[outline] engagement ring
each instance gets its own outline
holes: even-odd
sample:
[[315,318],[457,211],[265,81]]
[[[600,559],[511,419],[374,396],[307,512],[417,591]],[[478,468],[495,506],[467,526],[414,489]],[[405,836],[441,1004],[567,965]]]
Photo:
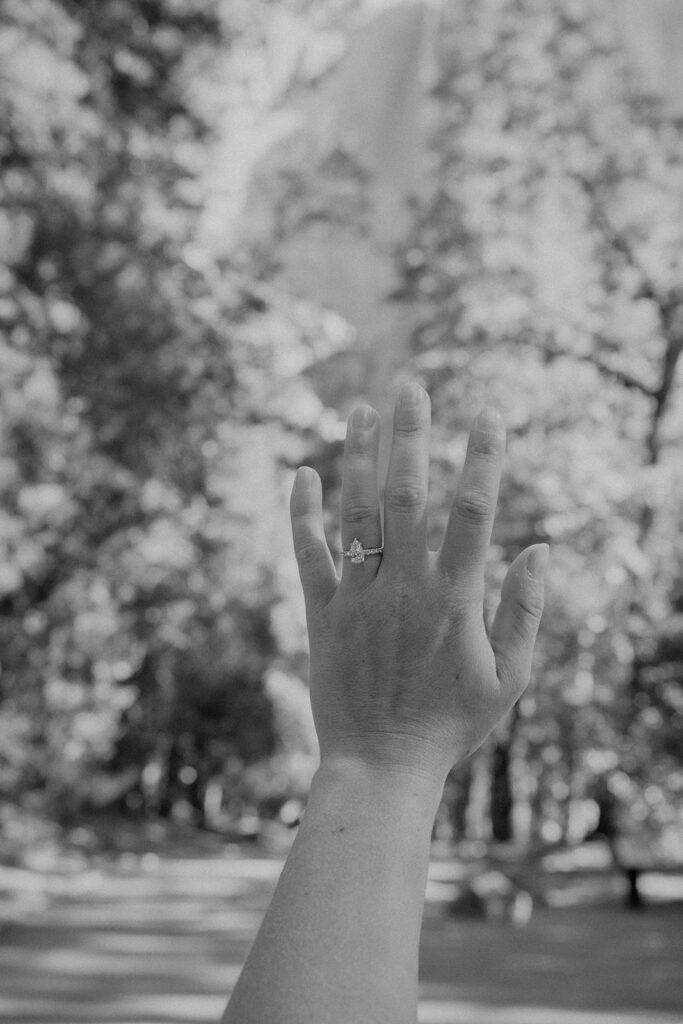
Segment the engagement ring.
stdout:
[[357,564],[363,563],[367,555],[382,554],[383,550],[383,546],[365,549],[358,539],[355,537],[350,546],[348,551],[342,551],[343,556],[350,558],[352,563]]

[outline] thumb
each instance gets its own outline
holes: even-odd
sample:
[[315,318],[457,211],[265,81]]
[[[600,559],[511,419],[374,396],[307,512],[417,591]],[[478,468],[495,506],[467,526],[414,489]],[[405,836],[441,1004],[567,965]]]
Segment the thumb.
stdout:
[[502,587],[501,598],[490,632],[490,643],[495,655],[499,680],[514,701],[529,683],[534,646],[544,606],[544,582],[549,553],[548,544],[539,544],[526,549],[514,560],[507,573]]

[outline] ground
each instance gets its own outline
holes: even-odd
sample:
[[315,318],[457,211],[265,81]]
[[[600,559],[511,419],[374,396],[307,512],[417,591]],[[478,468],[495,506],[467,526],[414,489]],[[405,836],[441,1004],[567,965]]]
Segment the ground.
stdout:
[[[128,853],[86,868],[77,863],[72,873],[10,871],[15,899],[0,906],[0,1021],[10,1024],[211,1024],[217,1023],[281,869],[282,855],[217,844],[198,851],[179,847],[164,852]],[[564,907],[536,908],[527,926],[449,917],[441,900],[448,875],[448,863],[433,863],[421,945],[420,1024],[683,1024],[683,902],[655,900],[642,912],[629,912],[612,896],[593,906],[564,900]],[[0,871],[0,892],[9,885],[7,869]]]

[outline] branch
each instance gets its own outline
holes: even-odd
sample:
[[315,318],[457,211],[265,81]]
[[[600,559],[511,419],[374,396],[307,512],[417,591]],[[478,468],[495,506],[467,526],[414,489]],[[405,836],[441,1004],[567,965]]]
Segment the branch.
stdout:
[[646,443],[650,465],[658,464],[661,445],[660,436],[661,423],[668,405],[675,380],[678,363],[683,352],[683,335],[678,334],[667,338],[667,346],[663,362],[661,382],[659,387],[653,392],[656,403],[652,418],[651,426]]
[[[577,361],[590,363],[603,375],[616,381],[626,388],[636,390],[652,399],[658,399],[658,389],[650,387],[642,381],[628,372],[608,365],[594,355],[571,352],[559,348],[544,347],[540,349],[549,361],[563,356],[574,359]],[[596,336],[595,341],[599,340]]]
[[611,222],[603,206],[597,197],[595,185],[576,171],[569,176],[578,183],[589,202],[597,225],[608,243],[626,259],[627,263],[639,273],[642,280],[641,297],[651,299],[656,303],[662,318],[671,301],[662,295],[640,260],[629,240],[624,234],[617,231]]

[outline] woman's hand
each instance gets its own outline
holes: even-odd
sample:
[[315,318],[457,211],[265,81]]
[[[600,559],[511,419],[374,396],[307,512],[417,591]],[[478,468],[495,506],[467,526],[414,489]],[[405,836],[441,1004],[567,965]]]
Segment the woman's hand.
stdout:
[[[305,596],[311,656],[311,699],[323,766],[352,762],[369,767],[425,777],[441,785],[452,766],[477,748],[528,685],[534,644],[543,606],[543,578],[549,550],[545,544],[525,549],[510,567],[503,586],[501,602],[488,637],[483,617],[484,567],[492,529],[506,436],[499,413],[485,409],[476,420],[442,546],[436,552],[428,550],[426,517],[429,458],[430,403],[426,392],[416,383],[402,387],[396,404],[392,445],[384,503],[384,552],[357,564],[345,557],[339,580],[323,531],[321,482],[309,467],[298,470],[291,501],[294,543]],[[362,405],[349,418],[344,457],[342,493],[342,539],[345,551],[356,538],[367,549],[382,545],[378,484],[379,418],[375,410]]]
[[[339,581],[323,532],[321,482],[311,469],[298,471],[291,502],[295,546],[306,600],[311,657],[311,695],[322,760],[312,784],[303,819],[267,912],[224,1017],[225,1024],[343,1024],[354,1020],[409,1024],[417,1019],[419,937],[433,825],[445,777],[454,763],[476,748],[526,687],[543,599],[543,570],[548,548],[537,545],[520,554],[508,573],[491,635],[487,637],[483,617],[484,565],[494,515],[504,444],[503,425],[495,412],[480,416],[474,429],[443,544],[438,552],[428,551],[426,537],[429,401],[421,387],[403,387],[395,410],[394,433],[385,497],[384,552],[356,564],[346,557]],[[342,539],[346,551],[356,537],[366,549],[382,545],[377,483],[378,417],[374,410],[360,407],[350,418],[345,451],[342,496]]]

